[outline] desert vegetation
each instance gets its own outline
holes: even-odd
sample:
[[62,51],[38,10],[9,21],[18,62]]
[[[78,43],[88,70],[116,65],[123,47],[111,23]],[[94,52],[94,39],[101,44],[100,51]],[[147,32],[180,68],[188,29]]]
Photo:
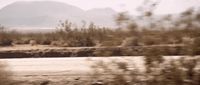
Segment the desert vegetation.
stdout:
[[12,74],[12,72],[10,72],[5,62],[0,62],[0,84],[3,85],[13,85],[11,84],[15,82],[14,81],[11,76]]
[[[140,7],[141,15],[135,17],[131,17],[127,12],[120,13],[115,17],[116,27],[106,27],[98,26],[91,22],[89,25],[83,23],[83,26],[74,26],[73,23],[67,20],[65,21],[61,21],[56,28],[57,30],[53,32],[43,33],[22,33],[14,31],[8,31],[7,27],[0,25],[0,48],[9,47],[28,44],[33,47],[38,45],[42,45],[54,47],[60,47],[59,49],[31,50],[27,50],[23,51],[19,50],[9,51],[0,51],[0,58],[10,58],[14,56],[17,58],[22,58],[22,56],[29,57],[62,57],[66,56],[71,57],[105,56],[144,56],[144,71],[141,71],[136,67],[132,64],[125,62],[121,62],[117,61],[107,62],[101,61],[92,66],[93,71],[94,69],[94,74],[90,75],[88,79],[83,82],[78,79],[75,79],[76,85],[83,85],[83,83],[87,83],[84,85],[200,85],[200,60],[198,56],[200,53],[200,14],[199,9],[195,9],[191,8],[180,14],[176,16],[172,15],[164,15],[160,17],[152,12],[156,7],[156,3],[146,2],[150,5],[149,10],[144,10],[145,7],[142,6]],[[8,75],[10,73],[4,70],[6,65],[0,65],[0,83],[5,85],[12,80]],[[166,60],[163,56],[165,55],[185,55],[181,58],[176,60]],[[39,81],[39,83],[36,81],[38,85],[49,85],[52,82],[48,81]],[[75,49],[67,49],[67,47],[78,47]]]
[[[66,20],[66,21],[60,23],[57,28],[57,31],[49,33],[20,33],[13,31],[6,31],[6,27],[2,26],[0,26],[0,45],[3,46],[9,46],[15,44],[33,44],[33,41],[35,44],[48,45],[52,45],[68,47],[75,47],[108,46],[136,46],[159,45],[164,45],[168,44],[173,45],[171,44],[181,45],[179,44],[190,45],[194,41],[192,40],[197,40],[193,43],[198,43],[199,33],[199,18],[200,14],[198,11],[192,10],[190,9],[180,15],[181,17],[177,18],[177,20],[173,20],[172,15],[168,15],[159,20],[155,19],[153,15],[149,16],[138,16],[138,18],[142,17],[143,22],[145,22],[149,24],[147,25],[139,25],[136,21],[135,23],[136,20],[130,17],[129,18],[127,13],[121,13],[117,16],[116,17],[116,22],[119,26],[117,28],[99,27],[97,26],[93,23],[89,24],[88,26],[84,25],[82,27],[78,27],[72,26],[71,22]],[[147,22],[146,18],[148,18],[152,20],[153,21]],[[171,23],[169,27],[167,23]]]
[[[159,49],[155,48],[153,48],[145,51],[144,58],[143,56],[144,64],[144,68],[143,70],[139,69],[138,68],[134,63],[130,63],[134,61],[118,61],[114,60],[110,62],[100,61],[99,61],[90,67],[93,68],[94,72],[91,76],[91,80],[95,82],[91,85],[198,85],[200,84],[199,80],[200,70],[199,68],[200,64],[199,60],[199,56],[195,56],[194,54],[197,50],[193,50],[187,51],[189,56],[183,56],[177,59],[171,59],[164,57],[162,53]],[[176,57],[174,56],[169,56],[172,57]],[[142,68],[143,68],[143,67],[139,67]]]
[[[116,17],[116,21],[117,27],[113,28],[96,26],[93,22],[88,25],[84,24],[83,26],[74,26],[71,22],[67,20],[60,23],[57,27],[55,32],[43,33],[21,33],[14,31],[7,31],[5,26],[0,26],[0,46],[13,46],[17,45],[30,44],[31,46],[38,45],[44,45],[62,47],[109,47],[107,48],[114,47],[144,47],[149,46],[157,48],[162,47],[162,50],[169,50],[168,52],[164,51],[163,55],[165,54],[184,55],[193,52],[192,54],[199,54],[199,46],[200,48],[199,42],[200,32],[199,25],[200,23],[199,18],[200,14],[197,9],[188,9],[188,10],[179,15],[179,17],[175,17],[171,15],[162,16],[161,18],[157,19],[153,12],[149,11],[143,13],[143,14],[147,13],[147,15],[143,15],[133,18],[125,12],[119,13]],[[104,54],[102,50],[98,50],[93,54]],[[128,49],[124,49],[124,52],[130,53],[134,51]],[[109,57],[110,52],[106,51],[105,55]],[[147,24],[139,23],[137,22],[138,18],[141,22],[145,22]],[[170,48],[170,46],[177,46],[177,49]]]
[[199,85],[199,57],[191,57],[193,58],[183,57],[182,58],[175,60],[166,60],[162,62],[159,61],[161,60],[157,60],[149,61],[149,60],[146,55],[145,60],[145,70],[143,71],[139,70],[134,64],[131,64],[127,62],[122,62],[116,61],[108,62],[100,61],[91,67],[94,68],[94,73],[91,77],[92,81],[96,81],[94,85],[141,85]]

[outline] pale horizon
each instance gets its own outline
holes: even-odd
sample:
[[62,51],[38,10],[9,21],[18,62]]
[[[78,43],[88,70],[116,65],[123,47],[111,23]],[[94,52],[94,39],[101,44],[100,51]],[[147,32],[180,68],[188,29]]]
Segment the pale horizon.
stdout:
[[[108,7],[113,9],[118,12],[125,11],[127,11],[132,14],[138,14],[137,8],[143,4],[144,0],[122,0],[103,0],[99,1],[89,0],[2,0],[0,2],[0,9],[8,5],[18,1],[52,1],[61,2],[72,5],[76,6],[84,10],[89,10],[95,8],[108,8]],[[154,12],[157,14],[174,14],[182,12],[192,7],[200,7],[200,5],[197,3],[200,3],[200,0],[160,0],[160,3],[157,8]]]

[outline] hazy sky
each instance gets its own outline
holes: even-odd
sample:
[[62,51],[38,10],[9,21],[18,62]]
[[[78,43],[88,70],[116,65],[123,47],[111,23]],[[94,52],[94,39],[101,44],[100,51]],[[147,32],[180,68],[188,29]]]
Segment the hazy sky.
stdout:
[[[128,11],[133,14],[137,14],[136,8],[142,4],[144,0],[0,0],[0,8],[1,8],[7,5],[17,1],[57,1],[67,3],[73,5],[74,5],[83,9],[86,10],[94,8],[101,8],[110,7],[117,11]],[[161,0],[161,1],[158,7],[155,11],[158,14],[174,13],[178,13],[188,8],[195,6],[200,6],[200,0]]]

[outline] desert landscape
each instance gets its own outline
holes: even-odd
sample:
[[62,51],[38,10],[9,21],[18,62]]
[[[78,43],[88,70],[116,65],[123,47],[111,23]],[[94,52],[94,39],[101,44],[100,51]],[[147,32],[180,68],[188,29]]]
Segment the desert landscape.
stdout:
[[18,0],[12,0],[8,1],[0,1],[0,85],[200,85],[200,5],[198,0],[192,0],[188,1],[184,0],[165,0],[143,0],[139,1],[123,0],[125,1],[117,0],[113,1],[112,3],[104,0],[100,1],[86,0],[58,0],[60,1],[50,0],[45,1],[41,0],[26,0],[22,1]]

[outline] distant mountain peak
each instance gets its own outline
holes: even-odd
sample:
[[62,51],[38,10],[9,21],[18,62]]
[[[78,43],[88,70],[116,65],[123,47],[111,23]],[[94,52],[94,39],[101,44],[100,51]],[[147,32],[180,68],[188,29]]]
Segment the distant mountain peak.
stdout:
[[110,11],[114,11],[115,13],[115,10],[111,8],[108,7],[104,8],[94,8],[87,11],[96,10],[103,10]]
[[95,8],[87,11],[75,6],[65,3],[53,1],[18,1],[16,2],[11,4],[1,9],[0,10],[0,24],[7,26],[18,26],[16,27],[24,26],[29,27],[27,26],[34,27],[53,27],[57,26],[59,20],[68,20],[77,24],[80,25],[82,21],[83,20],[87,22],[91,22],[91,21],[98,25],[105,26],[114,26],[113,22],[113,15],[116,14],[117,14],[117,12],[111,8]]
[[86,11],[89,12],[100,12],[109,13],[116,14],[117,13],[114,9],[107,7],[105,8],[94,8]]

